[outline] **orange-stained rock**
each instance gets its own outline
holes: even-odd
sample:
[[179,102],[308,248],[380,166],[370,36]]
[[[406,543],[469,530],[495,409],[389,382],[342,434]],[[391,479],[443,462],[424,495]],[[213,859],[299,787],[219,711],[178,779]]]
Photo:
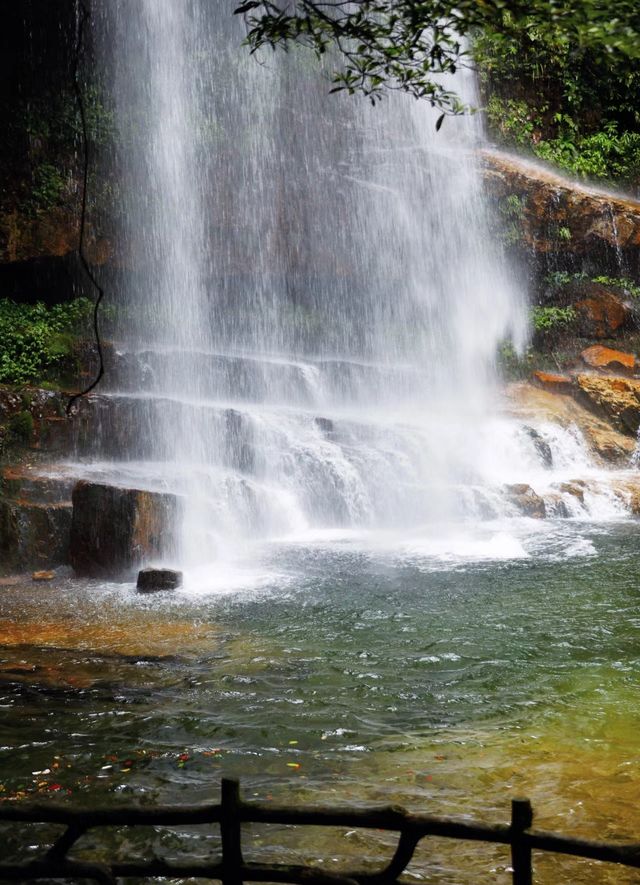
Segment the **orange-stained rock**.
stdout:
[[607,369],[615,371],[622,371],[626,373],[633,373],[635,366],[635,359],[634,355],[606,347],[602,345],[594,345],[582,351],[581,357],[584,362],[593,368]]
[[[128,612],[127,618],[116,609],[106,609],[110,616],[106,618],[86,618],[86,612],[67,612],[63,618],[58,611],[58,620],[34,619],[16,621],[5,618],[0,621],[0,648],[4,649],[17,646],[30,646],[40,649],[50,648],[90,650],[104,654],[115,654],[135,657],[154,656],[174,656],[177,649],[196,651],[201,654],[210,651],[220,632],[218,627],[208,622],[194,621],[179,621],[156,618],[153,614]],[[79,662],[73,661],[73,672],[77,675]],[[35,657],[32,651],[28,657]]]
[[[17,262],[48,257],[62,257],[78,250],[80,213],[78,200],[73,200],[62,206],[57,206],[47,210],[33,214],[16,211],[0,214],[0,264]],[[107,262],[113,255],[113,245],[106,239],[97,237],[90,225],[86,237],[86,245],[85,252],[90,263],[101,265]]]
[[559,393],[569,393],[572,385],[572,379],[568,376],[563,374],[546,372],[538,370],[533,372],[533,378],[536,383],[544,389]]
[[42,570],[33,572],[32,577],[33,581],[37,582],[52,581],[55,577],[55,571],[51,570]]
[[579,330],[581,335],[594,338],[607,338],[613,336],[627,325],[631,317],[631,308],[619,296],[602,287],[593,286],[588,296],[572,305],[578,314]]

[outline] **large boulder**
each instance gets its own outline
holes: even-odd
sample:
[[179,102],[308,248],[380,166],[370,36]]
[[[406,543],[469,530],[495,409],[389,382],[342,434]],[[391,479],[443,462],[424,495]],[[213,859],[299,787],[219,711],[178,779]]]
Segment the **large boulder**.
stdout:
[[575,394],[577,399],[595,413],[607,419],[621,432],[636,437],[640,423],[640,380],[616,376],[607,376],[595,374],[582,373],[575,376]]
[[146,568],[139,571],[136,586],[138,592],[145,593],[150,593],[168,590],[173,590],[178,588],[182,585],[183,579],[183,573],[177,570],[164,568]]
[[174,553],[172,540],[179,513],[179,499],[174,495],[80,481],[76,485],[72,494],[73,510],[70,546],[70,562],[78,575],[97,577],[109,577],[128,576],[145,561]]

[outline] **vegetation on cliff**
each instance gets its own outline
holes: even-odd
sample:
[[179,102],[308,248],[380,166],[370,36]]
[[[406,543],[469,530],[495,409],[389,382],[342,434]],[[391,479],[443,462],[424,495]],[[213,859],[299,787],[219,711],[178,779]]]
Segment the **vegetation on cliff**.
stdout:
[[544,29],[525,25],[512,28],[508,40],[499,28],[487,26],[476,37],[474,47],[490,131],[494,138],[506,146],[529,150],[536,156],[570,173],[581,177],[612,182],[633,189],[640,187],[640,61],[618,53],[605,53],[569,40],[561,28]]
[[87,298],[78,298],[69,302],[48,307],[41,303],[31,304],[19,304],[7,299],[0,299],[0,383],[14,385],[28,383],[57,382],[64,381],[67,376],[77,374],[77,349],[82,338],[90,336],[93,305]]

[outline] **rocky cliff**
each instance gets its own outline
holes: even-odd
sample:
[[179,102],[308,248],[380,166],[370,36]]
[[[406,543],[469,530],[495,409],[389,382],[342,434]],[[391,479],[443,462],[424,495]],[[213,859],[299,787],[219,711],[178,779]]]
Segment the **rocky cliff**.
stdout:
[[524,244],[535,253],[577,256],[592,261],[612,261],[619,267],[621,260],[626,260],[631,268],[639,268],[640,226],[640,202],[615,193],[592,188],[562,177],[543,166],[512,155],[485,149],[481,152],[486,189],[497,200],[512,199],[512,218],[518,221]]

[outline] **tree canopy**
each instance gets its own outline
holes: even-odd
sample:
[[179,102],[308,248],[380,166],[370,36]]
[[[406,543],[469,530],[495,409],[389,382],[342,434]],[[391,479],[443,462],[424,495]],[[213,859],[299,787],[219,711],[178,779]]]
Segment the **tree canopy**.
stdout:
[[265,47],[286,49],[295,42],[309,46],[321,57],[333,49],[336,59],[332,90],[364,94],[374,103],[389,89],[399,89],[419,98],[425,98],[445,113],[456,113],[464,110],[458,97],[441,77],[470,62],[468,40],[488,27],[499,38],[509,42],[524,31],[533,31],[555,41],[593,50],[606,56],[617,55],[640,60],[640,4],[635,0],[331,0],[244,0],[234,11],[245,17],[248,30],[247,42],[253,52]]

